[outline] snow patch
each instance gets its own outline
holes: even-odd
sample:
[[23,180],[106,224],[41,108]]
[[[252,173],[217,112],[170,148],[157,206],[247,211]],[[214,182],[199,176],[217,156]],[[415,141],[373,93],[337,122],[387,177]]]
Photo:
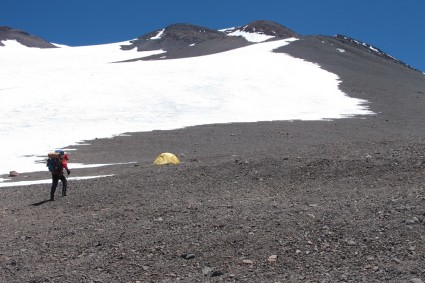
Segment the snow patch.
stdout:
[[[8,187],[25,186],[39,184],[48,184],[52,182],[52,180],[50,179],[44,179],[42,180],[28,181],[24,181],[10,182],[0,183],[0,187]],[[75,177],[69,177],[68,180],[85,180],[92,179],[110,177],[115,175],[113,174],[109,175],[101,175],[95,176]]]
[[164,28],[163,30],[159,31],[156,36],[149,38],[152,40],[162,39],[161,38],[165,30]]
[[19,49],[26,49],[30,48],[20,43],[16,40],[12,40],[8,39],[9,40],[2,40],[1,43],[3,43],[4,46],[0,46],[0,48],[3,47],[3,48],[5,47]]
[[57,47],[62,48],[67,48],[72,46],[70,46],[61,44],[55,43],[50,43]]
[[258,33],[243,32],[245,31],[236,30],[236,31],[228,33],[229,36],[240,36],[244,37],[247,41],[256,43],[263,42],[267,40],[276,37]]
[[127,162],[125,163],[118,163],[100,164],[91,164],[73,163],[68,163],[69,168],[78,169],[94,168],[108,166],[117,165],[121,165],[134,164],[138,162]]
[[379,53],[380,53],[379,50],[378,50],[375,48],[371,46],[369,48],[373,51]]

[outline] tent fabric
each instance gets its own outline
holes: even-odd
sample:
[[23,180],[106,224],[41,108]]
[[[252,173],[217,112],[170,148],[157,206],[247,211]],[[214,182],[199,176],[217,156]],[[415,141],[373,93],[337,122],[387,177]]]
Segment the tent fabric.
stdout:
[[161,153],[156,159],[154,162],[155,165],[159,165],[174,164],[179,164],[180,162],[179,160],[174,154],[170,153]]

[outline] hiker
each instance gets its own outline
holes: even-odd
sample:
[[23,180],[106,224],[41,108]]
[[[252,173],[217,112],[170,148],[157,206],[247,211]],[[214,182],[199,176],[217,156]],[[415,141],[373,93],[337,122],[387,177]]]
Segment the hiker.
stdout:
[[64,175],[64,169],[65,169],[68,175],[68,177],[71,172],[68,167],[67,162],[68,158],[68,154],[63,151],[59,151],[59,158],[54,159],[54,162],[58,163],[56,164],[55,164],[54,168],[51,172],[52,176],[52,183],[50,195],[50,201],[54,201],[54,197],[56,189],[58,185],[59,180],[61,180],[62,184],[62,196],[66,196],[67,184],[67,180],[65,176]]

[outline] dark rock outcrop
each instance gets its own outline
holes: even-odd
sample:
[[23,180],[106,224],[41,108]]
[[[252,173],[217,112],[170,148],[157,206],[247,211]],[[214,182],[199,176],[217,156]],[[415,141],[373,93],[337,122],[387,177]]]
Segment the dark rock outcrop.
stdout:
[[183,58],[207,55],[227,51],[252,44],[242,37],[238,37],[228,36],[226,33],[199,26],[187,24],[173,24],[162,30],[157,30],[144,35],[132,41],[130,45],[124,45],[120,48],[124,50],[130,50],[135,48],[139,51],[163,50],[168,53],[142,58],[138,58],[128,61],[146,60],[169,59]]
[[4,46],[5,45],[1,42],[7,40],[15,40],[23,45],[28,47],[41,48],[54,48],[58,47],[40,38],[23,31],[9,27],[5,26],[0,26],[0,46]]
[[186,47],[192,44],[199,44],[209,40],[222,39],[226,37],[225,33],[217,31],[204,27],[188,24],[174,24],[169,26],[168,26],[162,30],[157,30],[141,36],[131,42],[131,45],[122,46],[122,50],[129,50],[135,48],[139,51],[146,51],[162,49],[168,51]]
[[293,31],[275,22],[262,20],[258,20],[251,23],[242,27],[238,27],[233,29],[227,30],[226,33],[230,33],[238,30],[251,33],[257,33],[276,37],[276,39],[282,39],[294,37],[299,39],[300,35]]

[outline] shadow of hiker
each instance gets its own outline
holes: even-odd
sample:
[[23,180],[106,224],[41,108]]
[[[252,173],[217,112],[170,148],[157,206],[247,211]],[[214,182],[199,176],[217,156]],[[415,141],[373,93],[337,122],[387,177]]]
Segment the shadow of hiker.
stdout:
[[43,201],[32,204],[30,205],[33,206],[39,206],[47,202],[50,202],[50,200],[43,200]]

